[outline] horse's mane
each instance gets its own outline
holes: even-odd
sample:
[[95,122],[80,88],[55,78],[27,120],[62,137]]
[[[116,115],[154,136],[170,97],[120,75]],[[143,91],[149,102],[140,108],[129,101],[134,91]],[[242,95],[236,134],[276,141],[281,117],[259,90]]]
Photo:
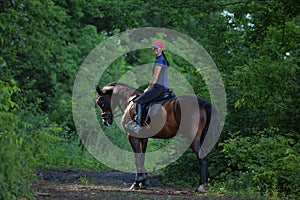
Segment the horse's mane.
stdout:
[[108,86],[118,86],[116,85],[127,87],[132,89],[136,89],[135,88],[127,84],[119,82],[112,82],[107,85]]
[[110,83],[104,87],[109,86],[107,87],[111,86],[116,87],[117,86],[121,86],[129,89],[130,90],[134,90],[139,92],[143,92],[141,91],[143,90],[137,89],[127,84],[119,82],[112,82]]

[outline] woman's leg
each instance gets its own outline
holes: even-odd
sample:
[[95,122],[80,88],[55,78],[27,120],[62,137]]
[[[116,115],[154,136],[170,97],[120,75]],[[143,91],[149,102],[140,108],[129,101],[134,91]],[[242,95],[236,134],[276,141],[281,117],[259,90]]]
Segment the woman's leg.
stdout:
[[160,96],[165,90],[164,88],[157,87],[156,89],[156,87],[148,89],[144,94],[143,94],[134,101],[138,104],[144,105],[152,101]]
[[136,102],[135,108],[136,114],[135,119],[135,123],[132,123],[132,121],[125,125],[125,127],[135,132],[136,133],[140,132],[141,128],[143,124],[142,119],[143,118],[142,114],[144,105],[152,101],[160,96],[165,90],[164,88],[151,88],[134,101]]

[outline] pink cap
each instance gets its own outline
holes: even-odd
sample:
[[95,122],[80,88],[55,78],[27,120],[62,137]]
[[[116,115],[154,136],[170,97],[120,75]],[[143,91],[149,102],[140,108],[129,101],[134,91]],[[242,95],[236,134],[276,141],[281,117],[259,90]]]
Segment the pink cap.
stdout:
[[158,48],[163,48],[163,43],[160,41],[156,41],[153,43],[153,47]]

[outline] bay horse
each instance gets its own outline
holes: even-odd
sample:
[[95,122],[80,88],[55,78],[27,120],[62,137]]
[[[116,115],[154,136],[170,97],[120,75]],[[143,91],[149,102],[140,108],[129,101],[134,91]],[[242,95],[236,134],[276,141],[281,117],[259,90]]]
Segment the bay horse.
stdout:
[[[152,121],[151,119],[150,127],[156,127],[154,131],[146,128],[144,132],[138,134],[130,133],[130,131],[125,129],[125,124],[133,118],[134,112],[134,102],[131,100],[137,95],[142,94],[142,91],[123,83],[114,82],[100,88],[96,85],[96,103],[100,108],[103,124],[109,126],[113,123],[114,111],[118,106],[122,113],[122,127],[126,132],[131,146],[134,153],[134,158],[136,169],[136,177],[131,189],[145,189],[145,185],[147,174],[144,166],[145,156],[147,146],[148,138],[154,138],[165,139],[175,137],[178,131],[183,134],[188,141],[190,141],[190,147],[197,156],[200,166],[200,183],[197,192],[205,192],[206,177],[208,165],[208,155],[201,156],[200,153],[202,144],[209,127],[211,123],[218,128],[219,127],[219,123],[216,118],[212,119],[212,111],[216,112],[214,106],[208,102],[196,96],[190,95],[179,96],[165,101],[160,108],[159,115],[158,113]],[[196,101],[198,106],[191,106]]]

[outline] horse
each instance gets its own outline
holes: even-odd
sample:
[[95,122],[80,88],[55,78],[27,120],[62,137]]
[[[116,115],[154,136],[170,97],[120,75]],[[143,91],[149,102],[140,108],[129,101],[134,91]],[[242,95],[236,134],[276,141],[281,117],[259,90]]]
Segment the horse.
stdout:
[[[145,189],[147,174],[144,166],[145,156],[148,140],[148,138],[168,139],[174,137],[180,131],[190,143],[189,142],[191,148],[196,155],[200,166],[200,179],[197,191],[201,193],[206,191],[205,185],[207,181],[208,155],[202,156],[200,154],[202,144],[209,127],[212,119],[215,125],[219,125],[217,118],[213,119],[212,118],[212,111],[216,112],[214,106],[210,103],[194,95],[189,95],[179,96],[165,101],[159,109],[159,114],[151,120],[150,127],[156,127],[154,131],[150,131],[145,128],[145,133],[143,132],[138,135],[131,132],[125,128],[125,124],[132,120],[134,113],[134,97],[143,93],[144,92],[126,84],[118,82],[113,82],[101,88],[97,85],[96,88],[96,103],[100,108],[102,121],[105,126],[110,126],[113,122],[115,108],[118,107],[121,112],[122,118],[122,126],[126,133],[134,154],[134,158],[136,169],[136,175],[135,180],[130,189]],[[194,101],[200,109],[197,109],[191,105]]]

